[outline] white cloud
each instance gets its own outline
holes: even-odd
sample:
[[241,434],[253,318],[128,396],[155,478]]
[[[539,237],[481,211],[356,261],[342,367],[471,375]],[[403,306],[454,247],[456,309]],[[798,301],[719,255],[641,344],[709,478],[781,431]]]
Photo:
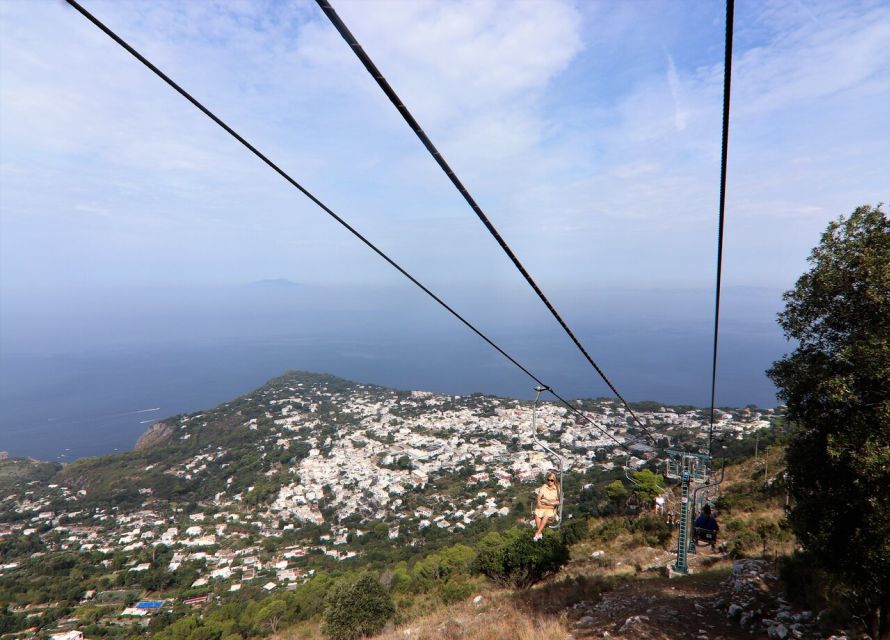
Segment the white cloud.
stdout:
[[[611,277],[648,278],[654,269],[667,280],[709,280],[717,203],[722,79],[722,26],[709,6],[693,14],[673,4],[470,1],[336,2],[338,11],[504,235],[544,283]],[[115,213],[94,218],[122,236],[166,252],[170,273],[222,274],[232,279],[245,267],[224,258],[235,250],[263,274],[345,279],[378,276],[364,250],[92,26],[63,4],[1,3],[0,124],[3,129],[3,212],[10,239],[26,232],[8,220],[51,220],[84,206]],[[312,2],[89,2],[89,6],[140,50],[362,230],[432,278],[513,277],[474,217],[331,26]],[[873,158],[887,157],[888,123],[880,108],[890,95],[888,8],[882,4],[740,5],[735,56],[729,186],[734,278],[761,281],[798,270],[816,228],[859,203],[881,199],[874,186],[884,184]],[[788,245],[771,266],[744,253],[765,235],[772,246]],[[285,253],[288,242],[302,242],[298,256]],[[332,265],[325,256],[333,247],[342,257]],[[123,248],[107,248],[116,261]],[[194,246],[222,249],[202,254]]]
[[[888,89],[888,63],[890,59],[890,7],[879,5],[824,4],[816,21],[799,19],[801,13],[788,5],[774,3],[765,9],[761,17],[767,29],[772,28],[772,37],[765,45],[740,52],[734,62],[734,80],[738,86],[736,111],[739,117],[756,116],[784,108],[804,107],[838,92],[884,90]],[[813,15],[811,9],[806,15]]]
[[669,55],[666,55],[668,64],[667,75],[667,79],[670,89],[674,110],[674,120],[677,131],[683,131],[687,125],[688,116],[681,105],[681,85],[673,58]]

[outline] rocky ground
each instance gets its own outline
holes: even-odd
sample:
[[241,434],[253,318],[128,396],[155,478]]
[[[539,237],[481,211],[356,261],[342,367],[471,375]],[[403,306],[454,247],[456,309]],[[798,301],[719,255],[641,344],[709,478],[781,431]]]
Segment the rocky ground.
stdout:
[[796,611],[782,598],[777,577],[770,562],[763,560],[737,560],[730,565],[729,561],[713,558],[706,558],[702,561],[692,560],[692,575],[670,577],[660,576],[634,581],[607,593],[598,601],[577,603],[570,614],[573,621],[572,639],[601,638],[653,640],[671,639],[724,640],[767,638],[773,640],[822,638],[815,628],[812,611]]

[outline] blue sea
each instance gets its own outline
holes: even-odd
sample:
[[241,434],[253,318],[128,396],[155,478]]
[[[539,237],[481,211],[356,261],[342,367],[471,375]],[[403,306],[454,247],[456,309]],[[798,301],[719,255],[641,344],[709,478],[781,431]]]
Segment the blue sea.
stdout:
[[[106,328],[90,322],[91,334],[71,330],[51,341],[9,340],[26,335],[7,332],[0,358],[0,449],[15,455],[63,462],[130,449],[139,435],[155,421],[175,414],[203,410],[246,393],[290,369],[328,373],[364,383],[458,394],[477,392],[520,398],[532,398],[534,383],[470,332],[432,308],[407,307],[397,312],[351,303],[319,318],[272,305],[276,320],[257,323],[256,316],[239,324],[233,312],[222,325],[207,325],[208,317],[189,315],[188,324],[181,318],[152,331],[134,331],[135,321],[122,322],[118,313]],[[627,399],[707,406],[710,397],[711,319],[706,313],[706,295],[697,293],[686,300],[685,308],[703,308],[701,315],[657,309],[646,314],[623,302],[618,308],[635,311],[624,316],[615,311],[577,323],[573,327],[594,358]],[[775,390],[763,371],[788,349],[771,312],[751,313],[750,293],[745,293],[735,311],[731,303],[721,327],[717,394],[719,406],[776,406]],[[612,394],[551,319],[529,311],[520,322],[480,323],[498,343],[564,397],[606,397]],[[49,329],[31,321],[27,326],[44,333]],[[680,302],[686,298],[676,293],[668,299]],[[69,327],[80,326],[69,317]]]

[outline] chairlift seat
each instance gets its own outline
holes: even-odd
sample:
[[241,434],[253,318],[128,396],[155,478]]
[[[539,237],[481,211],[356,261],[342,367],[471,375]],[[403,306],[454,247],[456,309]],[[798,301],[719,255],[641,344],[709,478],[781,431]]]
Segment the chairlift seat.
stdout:
[[694,527],[694,534],[696,542],[703,542],[713,547],[716,545],[718,532],[715,530],[698,527]]
[[[561,516],[559,508],[554,508],[553,513],[550,517],[546,528],[558,529],[560,524]],[[531,510],[533,517],[535,511],[538,507],[536,506],[537,500],[537,491],[533,491],[531,495],[532,496],[531,505]]]

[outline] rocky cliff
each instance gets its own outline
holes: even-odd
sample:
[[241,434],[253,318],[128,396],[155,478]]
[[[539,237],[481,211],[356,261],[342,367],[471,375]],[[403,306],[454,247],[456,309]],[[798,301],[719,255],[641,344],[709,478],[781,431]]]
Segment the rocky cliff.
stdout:
[[170,440],[175,430],[174,426],[168,424],[164,422],[158,422],[151,425],[138,439],[134,446],[134,451],[141,451],[155,447],[165,443]]

